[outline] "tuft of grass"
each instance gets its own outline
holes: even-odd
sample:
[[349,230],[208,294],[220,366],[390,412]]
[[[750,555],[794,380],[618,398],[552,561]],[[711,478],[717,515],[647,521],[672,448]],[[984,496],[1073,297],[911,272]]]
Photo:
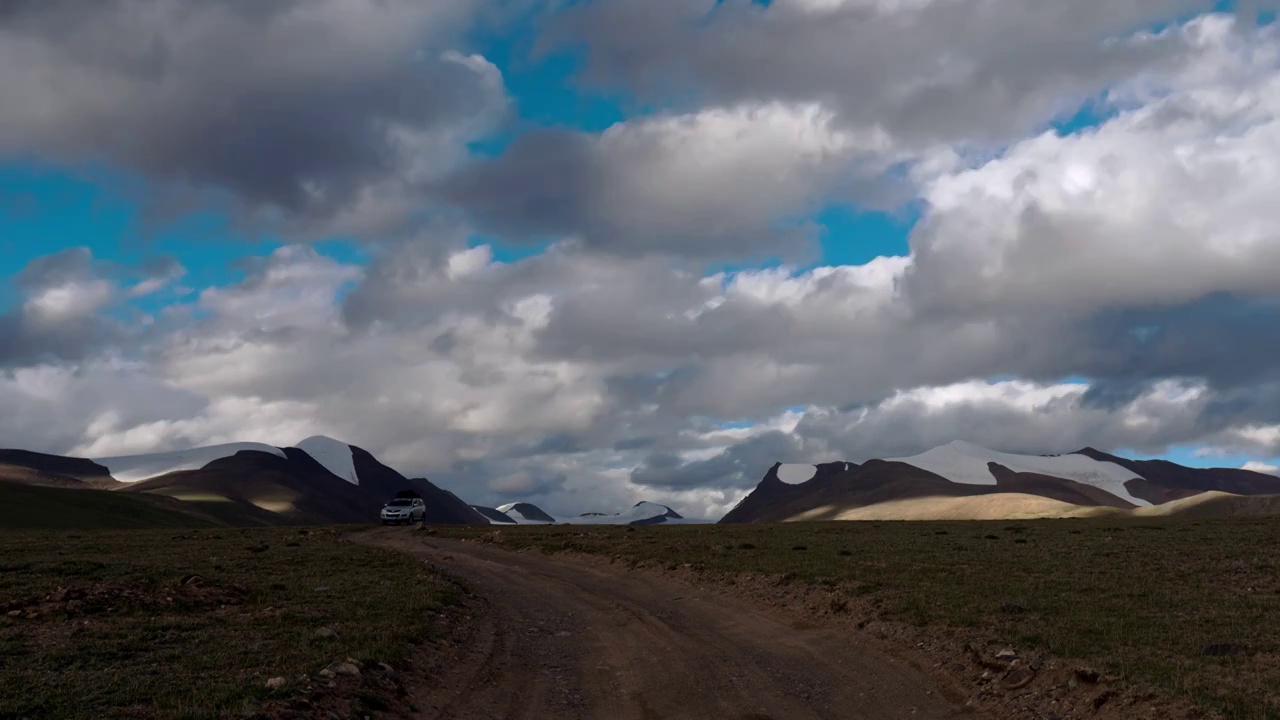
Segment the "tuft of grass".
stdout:
[[[0,646],[0,718],[182,717],[192,720],[248,716],[269,700],[286,698],[302,684],[292,680],[350,656],[364,662],[400,662],[412,646],[431,637],[431,615],[460,599],[457,587],[412,558],[346,542],[338,529],[277,528],[228,531],[135,530],[87,533],[78,538],[55,532],[0,531]],[[281,676],[291,680],[284,691],[268,691],[265,680]],[[51,601],[64,588],[73,599],[87,593],[88,600]],[[337,636],[318,637],[319,628],[331,628]],[[375,700],[364,704],[377,711]]]
[[[503,545],[512,548],[553,548],[572,538],[575,550],[654,564],[686,562],[715,574],[746,572],[772,574],[785,583],[828,584],[833,578],[848,596],[869,601],[883,619],[933,626],[980,629],[998,640],[1104,669],[1136,684],[1154,686],[1235,719],[1280,718],[1280,578],[1280,518],[1231,518],[1190,522],[1185,519],[1030,521],[1017,523],[808,523],[705,526],[654,526],[625,530],[611,527],[523,526],[504,530]],[[443,536],[469,537],[479,533],[472,528],[441,528]],[[751,549],[755,552],[725,552],[725,548]]]

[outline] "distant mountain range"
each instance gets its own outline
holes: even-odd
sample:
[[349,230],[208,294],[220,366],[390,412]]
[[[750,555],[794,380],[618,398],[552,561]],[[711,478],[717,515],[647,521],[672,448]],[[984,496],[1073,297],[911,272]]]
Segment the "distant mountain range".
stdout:
[[1160,460],[1134,461],[1089,448],[1065,455],[1043,456],[1000,453],[967,442],[955,442],[909,457],[868,461],[862,464],[836,462],[817,465],[774,465],[755,489],[719,522],[730,523],[812,520],[936,520],[1195,515],[1200,516],[1280,513],[1280,477],[1241,469],[1195,469]]
[[[43,454],[22,450],[0,450],[0,525],[46,526],[110,516],[112,526],[152,523],[237,526],[376,522],[379,509],[400,491],[416,491],[425,501],[428,524],[657,524],[690,522],[666,505],[643,501],[620,513],[594,512],[559,518],[526,501],[493,508],[470,505],[424,478],[407,478],[359,447],[318,435],[287,448],[255,443],[233,443],[165,453],[88,459]],[[720,521],[726,523],[814,520],[908,520],[1017,519],[1059,517],[1280,514],[1280,477],[1239,469],[1198,469],[1163,461],[1134,461],[1088,448],[1056,457],[1002,453],[964,442],[954,442],[911,457],[815,465],[775,464],[752,492]]]
[[[618,514],[593,513],[571,518],[556,518],[529,503],[515,503],[495,508],[472,506],[424,478],[407,478],[365,450],[324,436],[314,436],[287,448],[249,442],[215,445],[170,452],[88,459],[36,453],[24,450],[0,450],[0,506],[9,505],[10,512],[0,512],[0,525],[42,526],[93,523],[94,518],[110,518],[110,526],[132,526],[137,524],[254,526],[280,524],[374,523],[382,506],[399,492],[414,491],[424,499],[428,524],[651,524],[684,520],[668,506],[642,502]],[[38,508],[34,515],[18,508]]]
[[493,524],[526,524],[639,525],[662,524],[686,522],[685,518],[668,506],[650,502],[642,501],[622,513],[610,514],[595,512],[585,513],[571,517],[556,518],[531,503],[513,503],[494,508],[472,506],[487,517]]

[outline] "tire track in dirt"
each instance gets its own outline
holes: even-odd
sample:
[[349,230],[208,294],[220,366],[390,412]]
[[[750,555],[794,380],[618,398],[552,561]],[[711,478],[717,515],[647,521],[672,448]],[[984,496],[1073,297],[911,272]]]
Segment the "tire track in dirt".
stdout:
[[621,566],[597,564],[574,558],[504,551],[485,544],[438,539],[400,530],[381,529],[353,536],[354,541],[411,554],[457,577],[486,604],[469,643],[435,688],[417,696],[422,718],[434,720],[474,720],[494,718],[557,718],[591,720],[801,720],[810,718],[935,720],[969,715],[947,699],[925,674],[853,634],[831,629],[801,629],[746,602],[720,596],[702,598],[674,583],[650,576],[630,575]]

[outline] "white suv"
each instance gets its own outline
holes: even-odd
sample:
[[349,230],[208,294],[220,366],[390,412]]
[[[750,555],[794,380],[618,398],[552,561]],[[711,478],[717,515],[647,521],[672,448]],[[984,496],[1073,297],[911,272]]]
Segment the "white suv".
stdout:
[[425,514],[425,508],[424,501],[420,498],[397,498],[392,500],[382,509],[380,514],[383,525],[408,523],[413,524],[422,522]]

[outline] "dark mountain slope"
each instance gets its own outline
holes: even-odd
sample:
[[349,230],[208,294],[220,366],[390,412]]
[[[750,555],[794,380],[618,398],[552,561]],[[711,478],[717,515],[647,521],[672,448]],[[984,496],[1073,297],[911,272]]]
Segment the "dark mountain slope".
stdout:
[[[1132,460],[1102,452],[1092,448],[1085,448],[1077,453],[1097,460],[1115,463],[1141,476],[1146,482],[1137,482],[1128,490],[1136,496],[1154,503],[1168,501],[1162,499],[1167,493],[1180,494],[1185,497],[1191,494],[1209,491],[1216,491],[1240,495],[1265,495],[1280,494],[1280,477],[1236,468],[1193,468],[1162,460]],[[1138,492],[1147,492],[1152,497],[1145,497]]]
[[790,484],[782,482],[778,477],[778,470],[782,463],[776,463],[766,474],[757,487],[719,522],[724,523],[763,522],[779,517],[786,509],[807,505],[811,497],[816,503],[805,507],[798,512],[822,505],[817,500],[826,498],[834,488],[842,487],[847,478],[858,471],[859,466],[851,463],[836,462],[817,465],[817,470],[813,478],[802,484]]
[[373,455],[358,447],[351,445],[356,472],[360,481],[360,488],[370,494],[376,504],[373,513],[397,493],[407,489],[417,491],[423,499],[426,507],[425,522],[429,524],[488,524],[488,519],[452,493],[436,486],[424,478],[406,478],[398,472],[378,461]]
[[180,471],[132,484],[120,490],[127,493],[153,493],[186,500],[212,502],[219,498],[252,506],[275,515],[278,522],[323,524],[369,522],[376,510],[368,509],[375,503],[358,488],[330,473],[317,463],[300,462],[269,453],[249,450],[210,462],[199,470]]
[[111,476],[107,468],[88,459],[60,456],[15,449],[0,449],[0,466],[3,470],[3,479],[34,484],[68,487],[84,486],[111,489],[119,485]]

